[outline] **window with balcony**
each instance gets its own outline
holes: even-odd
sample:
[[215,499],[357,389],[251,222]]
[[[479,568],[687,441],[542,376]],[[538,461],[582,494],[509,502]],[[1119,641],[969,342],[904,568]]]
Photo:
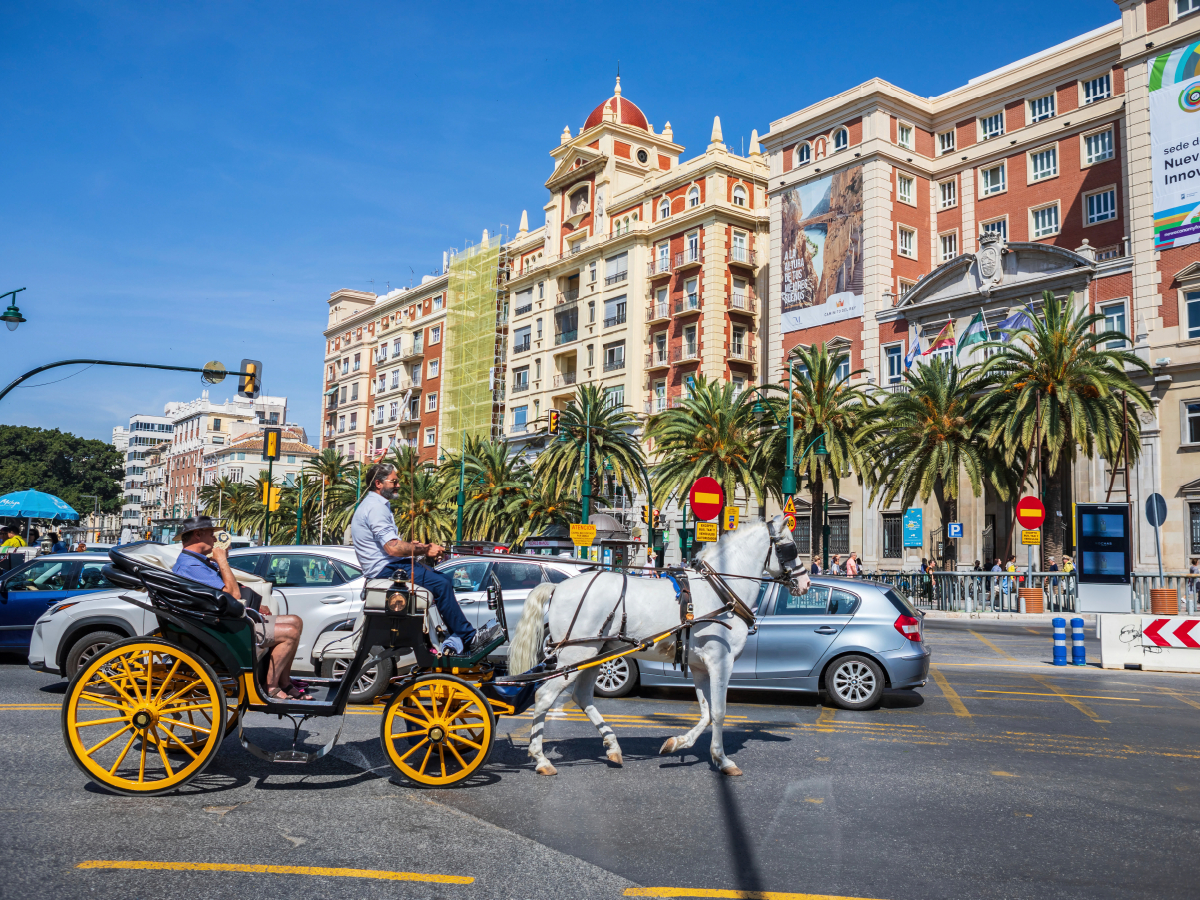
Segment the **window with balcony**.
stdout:
[[622,296],[605,301],[605,312],[604,327],[607,328],[626,323],[626,297]]
[[604,346],[604,372],[623,370],[625,366],[625,346],[623,341],[618,343],[610,344]]
[[349,416],[349,430],[353,432],[357,429],[357,412],[352,412]]
[[359,390],[359,386],[358,382],[355,382],[351,385],[350,400],[354,401],[358,399]]
[[1107,73],[1096,78],[1083,82],[1084,105],[1089,104],[1112,97],[1111,74]]
[[356,353],[353,357],[353,365],[352,367],[353,371],[359,371],[361,367],[361,353]]
[[376,393],[383,393],[386,389],[386,374],[380,374],[377,379],[376,388]]
[[1038,239],[1056,235],[1059,231],[1059,205],[1056,203],[1031,211],[1031,232],[1034,239]]
[[689,208],[696,207],[700,204],[700,193],[698,187],[693,186],[688,192],[687,197],[687,204]]
[[1086,224],[1091,225],[1117,218],[1115,186],[1085,195],[1086,219]]
[[683,262],[686,264],[700,261],[699,236],[699,232],[694,232],[687,235],[685,239],[683,258]]
[[667,407],[666,380],[659,380],[654,382],[653,387],[652,412],[657,413],[663,412]]
[[667,272],[670,270],[669,259],[669,254],[670,250],[669,243],[664,243],[657,246],[656,264],[655,274]]
[[663,365],[668,363],[667,332],[660,332],[655,334],[652,341],[651,362],[654,365]]
[[1058,176],[1057,155],[1057,147],[1050,147],[1031,152],[1029,156],[1031,181],[1041,181]]
[[605,268],[606,274],[605,281],[605,285],[609,286],[626,280],[628,276],[628,252],[623,252],[612,257],[606,258],[605,263]]
[[902,202],[911,205],[915,205],[915,177],[899,174],[897,176],[897,197]]
[[938,147],[939,155],[945,154],[954,151],[956,147],[956,132],[952,129],[938,134]]
[[530,371],[528,366],[524,366],[513,370],[513,381],[512,392],[515,394],[529,390],[529,375]]
[[390,385],[391,389],[397,389],[400,385],[400,378],[401,370],[398,368],[392,371]]
[[1084,139],[1084,157],[1087,165],[1111,159],[1114,155],[1113,132],[1112,128],[1107,128],[1101,131],[1086,135]]
[[735,262],[749,263],[748,236],[746,232],[733,231],[730,252],[730,259]]
[[748,345],[746,333],[746,329],[739,327],[734,327],[731,332],[730,350],[731,356],[742,360],[748,356]]
[[342,374],[345,375],[349,373],[349,357],[342,359]]
[[1029,119],[1030,123],[1034,123],[1054,117],[1056,113],[1055,102],[1055,95],[1052,93],[1029,101]]
[[398,337],[394,339],[392,347],[392,357],[399,357],[402,352],[402,339]]
[[683,398],[689,400],[694,397],[695,389],[695,376],[690,374],[683,379],[682,390]]
[[412,333],[412,353],[415,355],[423,353],[424,334],[423,330]]
[[951,208],[957,205],[957,196],[956,181],[953,179],[939,183],[939,187],[940,209],[946,209]]
[[697,340],[698,330],[696,325],[689,325],[684,330],[684,334],[683,359],[693,359],[698,357],[698,347]]
[[411,383],[413,387],[419,387],[422,383],[422,367],[420,363],[416,363],[411,366],[409,374]]
[[396,421],[399,416],[399,401],[393,401],[389,404],[388,413],[388,417],[390,421]]
[[662,318],[666,317],[670,314],[668,289],[664,287],[656,291],[654,303],[655,307],[652,313],[654,318]]
[[732,200],[733,204],[744,208],[747,204],[747,194],[746,189],[741,185],[739,184],[734,186],[732,193]]
[[514,354],[518,354],[529,351],[531,347],[531,342],[532,326],[524,326],[514,330],[514,339],[513,350]]
[[379,404],[376,408],[376,424],[379,425],[384,423],[384,406]]
[[980,132],[981,140],[988,140],[1003,136],[1005,132],[1003,110],[992,115],[980,118]]
[[409,402],[408,409],[408,420],[413,421],[419,419],[420,415],[420,402],[419,397],[412,397]]
[[532,287],[518,292],[515,298],[514,315],[519,316],[523,315],[532,311],[533,298],[532,300],[533,291]]
[[682,302],[683,310],[694,310],[699,308],[698,295],[698,279],[693,278],[685,281],[684,288],[684,296]]
[[732,283],[731,296],[731,306],[735,309],[745,310],[748,309],[747,294],[747,282],[745,279],[735,278]]
[[1000,193],[1006,190],[1006,165],[1002,163],[980,171],[980,191],[982,197]]

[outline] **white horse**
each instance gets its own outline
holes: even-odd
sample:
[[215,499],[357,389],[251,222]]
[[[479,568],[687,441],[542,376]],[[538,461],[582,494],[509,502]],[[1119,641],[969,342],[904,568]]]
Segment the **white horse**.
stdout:
[[[510,672],[525,672],[534,665],[544,637],[543,622],[547,614],[551,643],[588,637],[595,639],[562,647],[557,653],[558,665],[564,668],[631,645],[611,638],[619,633],[624,616],[626,636],[638,640],[661,634],[680,624],[680,606],[673,583],[665,578],[628,577],[616,572],[583,573],[561,584],[542,584],[529,593],[509,653]],[[665,754],[690,748],[712,722],[711,759],[726,776],[743,773],[724,752],[722,735],[727,689],[735,661],[745,646],[749,626],[730,611],[715,620],[693,626],[687,653],[700,707],[700,721],[689,732],[668,739],[659,752]],[[782,515],[768,523],[751,521],[702,550],[697,559],[709,563],[744,604],[753,609],[764,568],[774,578],[789,579],[793,590],[803,594],[809,587],[808,574],[798,560],[792,533],[784,528]],[[573,698],[600,733],[610,761],[620,765],[624,760],[616,736],[594,705],[593,692],[599,668],[593,667],[548,680],[537,690],[529,751],[539,774],[552,776],[558,772],[542,751],[545,717],[563,690],[574,684]],[[689,578],[695,619],[701,619],[726,605],[705,579],[693,571]],[[674,660],[675,639],[669,639],[643,654],[653,658]],[[624,590],[624,611],[619,601]]]

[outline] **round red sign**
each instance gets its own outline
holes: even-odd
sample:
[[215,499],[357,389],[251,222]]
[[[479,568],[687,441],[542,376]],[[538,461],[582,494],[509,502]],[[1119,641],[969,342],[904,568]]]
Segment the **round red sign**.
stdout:
[[713,478],[705,476],[698,479],[693,485],[689,494],[689,501],[692,512],[696,519],[702,521],[709,521],[719,517],[724,507],[724,495],[720,484]]
[[1046,514],[1044,505],[1036,497],[1029,496],[1021,498],[1017,505],[1017,519],[1025,529],[1037,529],[1043,524]]

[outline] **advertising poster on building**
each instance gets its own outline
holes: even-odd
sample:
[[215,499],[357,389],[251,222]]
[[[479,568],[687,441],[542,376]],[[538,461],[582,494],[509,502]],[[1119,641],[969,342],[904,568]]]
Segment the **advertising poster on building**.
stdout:
[[1149,97],[1154,211],[1155,249],[1162,249],[1189,244],[1200,240],[1200,41],[1160,56],[1149,61]]
[[923,510],[919,508],[907,508],[903,517],[903,548],[923,548]]
[[782,246],[781,331],[787,333],[823,324],[863,316],[862,194],[863,170],[861,164],[797,186],[783,194],[781,232]]

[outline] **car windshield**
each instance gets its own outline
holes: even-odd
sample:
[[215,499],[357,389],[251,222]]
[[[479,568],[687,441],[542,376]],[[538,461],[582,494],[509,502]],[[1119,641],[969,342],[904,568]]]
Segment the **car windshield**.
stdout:
[[475,592],[482,590],[481,584],[488,567],[488,563],[479,561],[453,565],[439,570],[451,578],[455,591]]

